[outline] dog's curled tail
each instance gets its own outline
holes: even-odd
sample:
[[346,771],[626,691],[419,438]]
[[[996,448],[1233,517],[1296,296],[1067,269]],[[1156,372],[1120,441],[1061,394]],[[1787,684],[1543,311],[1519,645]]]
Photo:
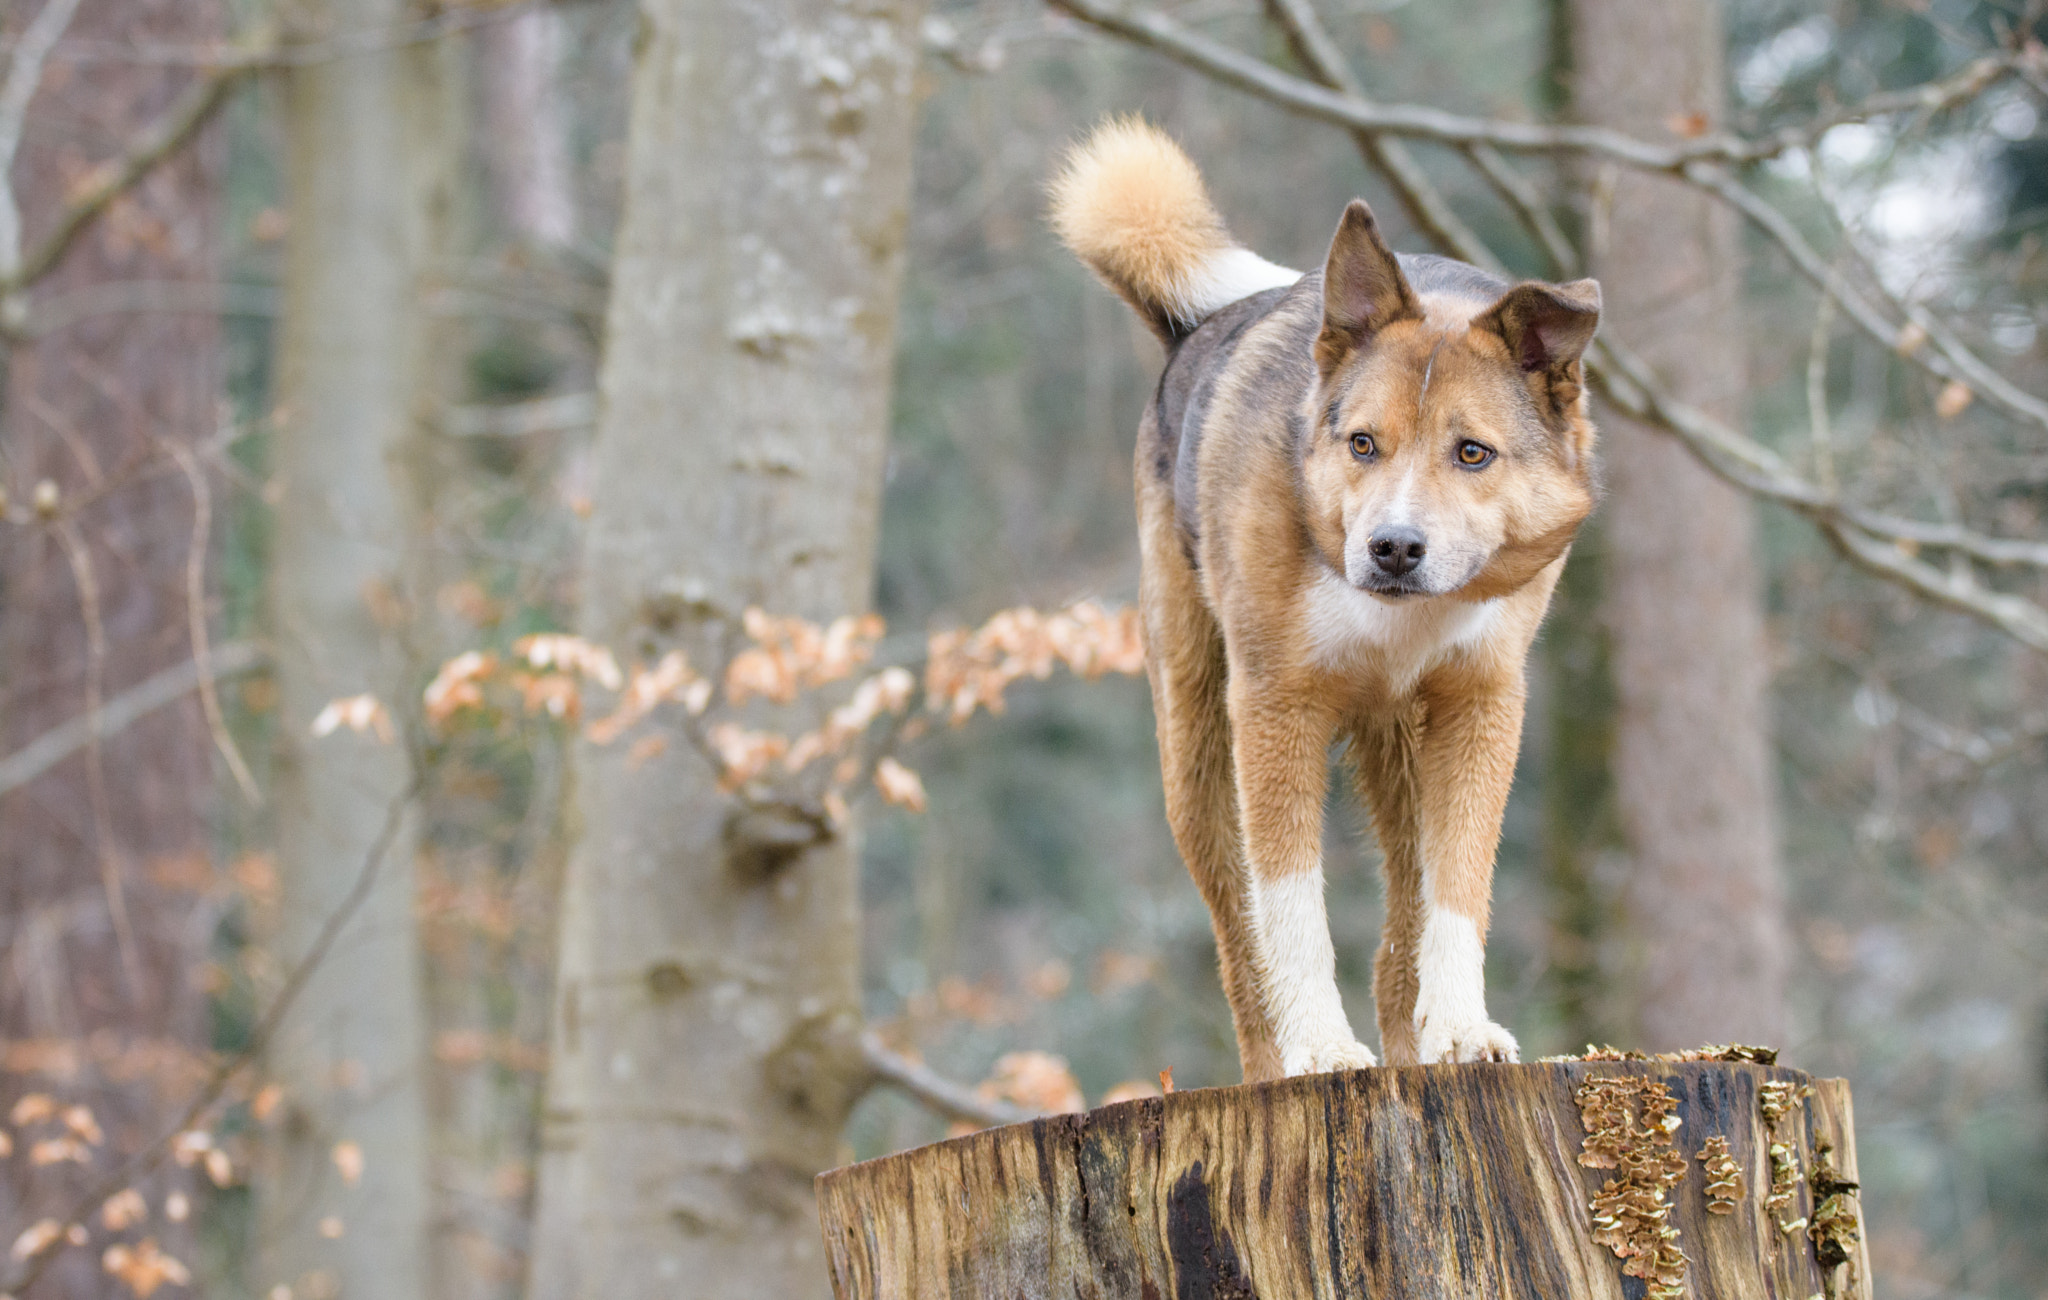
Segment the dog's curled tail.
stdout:
[[1169,342],[1185,335],[1220,308],[1265,289],[1294,283],[1301,273],[1271,263],[1233,241],[1211,202],[1195,165],[1168,135],[1137,117],[1107,119],[1068,154],[1064,168],[1051,184],[1051,223],[1066,245]]

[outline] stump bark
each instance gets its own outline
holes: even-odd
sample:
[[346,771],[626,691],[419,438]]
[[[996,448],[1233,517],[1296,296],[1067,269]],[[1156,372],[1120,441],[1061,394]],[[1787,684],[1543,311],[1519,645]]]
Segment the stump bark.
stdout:
[[1850,1093],[1846,1083],[1747,1060],[1598,1060],[1555,1063],[1387,1068],[1187,1092],[997,1128],[828,1172],[818,1178],[821,1226],[839,1300],[1086,1297],[1364,1300],[1368,1297],[1650,1300],[1869,1300],[1870,1282],[1860,1234]]

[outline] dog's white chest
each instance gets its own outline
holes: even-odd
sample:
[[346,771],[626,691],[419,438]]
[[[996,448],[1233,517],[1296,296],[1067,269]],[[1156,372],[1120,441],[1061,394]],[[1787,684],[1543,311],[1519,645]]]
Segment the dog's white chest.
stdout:
[[1475,603],[1440,597],[1409,597],[1398,603],[1368,595],[1333,574],[1323,573],[1307,592],[1307,631],[1312,654],[1319,667],[1342,672],[1377,672],[1395,693],[1406,692],[1427,669],[1455,650],[1477,646],[1492,632],[1499,617],[1499,599]]

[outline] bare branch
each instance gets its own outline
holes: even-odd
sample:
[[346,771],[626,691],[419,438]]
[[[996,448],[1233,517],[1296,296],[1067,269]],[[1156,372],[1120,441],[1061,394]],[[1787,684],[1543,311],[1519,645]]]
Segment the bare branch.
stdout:
[[[1351,133],[1365,160],[1386,178],[1421,231],[1446,251],[1476,265],[1503,272],[1500,260],[1455,212],[1401,143],[1369,131],[1355,130]],[[1532,186],[1489,144],[1473,144],[1462,151],[1541,242],[1559,277],[1573,274],[1579,258]],[[1364,89],[1308,0],[1266,0],[1267,15],[1284,31],[1296,55],[1324,85],[1363,100]]]
[[2048,544],[1987,536],[1957,525],[1922,522],[1857,507],[1795,474],[1779,456],[1713,416],[1670,397],[1642,362],[1616,340],[1602,338],[1589,350],[1591,382],[1616,409],[1676,434],[1714,471],[1732,484],[1818,519],[1835,519],[1855,529],[1911,550],[1923,547],[1951,551],[1992,566],[2048,568]]
[[24,129],[28,107],[41,83],[42,66],[62,33],[69,25],[81,0],[46,0],[14,49],[6,82],[0,86],[0,277],[11,276],[19,265],[21,252],[21,211],[12,185],[12,170]]
[[1866,571],[1895,582],[1935,602],[1978,619],[2033,649],[2048,654],[2048,612],[2032,601],[1984,588],[1966,573],[1953,573],[1925,562],[1915,553],[1923,544],[2001,563],[2038,563],[2048,559],[2048,546],[1980,537],[1964,529],[1896,519],[1847,506],[1790,471],[1777,456],[1706,413],[1672,399],[1650,381],[1642,363],[1608,340],[1596,345],[1605,363],[1591,373],[1594,385],[1611,405],[1629,415],[1678,435],[1717,476],[1753,494],[1786,505],[1812,520],[1844,557]]
[[1510,162],[1491,146],[1479,144],[1466,147],[1462,152],[1528,230],[1536,236],[1551,264],[1553,276],[1561,280],[1577,276],[1581,271],[1581,260],[1577,250],[1556,222],[1542,195]]
[[439,422],[439,431],[450,437],[521,437],[591,428],[595,421],[597,409],[596,393],[585,391],[562,394],[515,403],[490,405],[453,405],[443,408]]
[[[1437,244],[1468,261],[1499,272],[1502,268],[1480,238],[1457,216],[1401,142],[1372,131],[1354,130],[1351,134],[1364,159],[1388,181],[1417,227]],[[1359,100],[1365,99],[1363,87],[1307,0],[1265,0],[1266,12],[1288,38],[1297,57],[1323,85]]]
[[[104,741],[143,717],[181,699],[197,688],[201,669],[189,660],[159,672],[102,704],[96,719],[84,714],[50,729],[0,761],[0,795],[23,786],[88,746],[95,732]],[[253,642],[232,642],[213,647],[209,669],[216,680],[242,675],[262,667],[267,657]]]
[[[1785,214],[1767,203],[1720,168],[1695,164],[1684,168],[1683,178],[1722,199],[1751,221],[1785,252],[1797,270],[1842,307],[1850,319],[1881,345],[1892,348],[1935,376],[1966,384],[2012,414],[2048,429],[2048,402],[2017,387],[1976,356],[1947,327],[1917,306],[1897,301],[1880,287],[1877,291],[1904,321],[1894,322],[1818,252]],[[1906,322],[1919,326],[1935,347],[1899,348]]]
[[2037,712],[2023,716],[2011,726],[1986,733],[1964,732],[1902,702],[1895,700],[1900,721],[1908,731],[1927,743],[1967,761],[1981,770],[2018,756],[2048,738],[2048,712]]
[[865,1030],[860,1038],[864,1059],[878,1081],[892,1085],[919,1102],[945,1116],[985,1128],[1025,1122],[1038,1118],[1038,1114],[1005,1102],[986,1099],[972,1090],[888,1048],[873,1030]]
[[1679,173],[1693,163],[1745,164],[1761,162],[1809,145],[1837,126],[1904,111],[1941,111],[1964,104],[2007,77],[2039,72],[2048,55],[2033,47],[1981,58],[1946,80],[1876,97],[1832,115],[1755,140],[1721,132],[1670,144],[1652,143],[1611,129],[1574,125],[1544,125],[1475,118],[1416,105],[1382,105],[1313,85],[1214,41],[1157,12],[1099,0],[1047,0],[1052,6],[1108,33],[1161,52],[1217,80],[1339,126],[1423,140],[1457,148],[1483,143],[1508,152],[1578,152],[1604,156],[1644,170]]
[[254,283],[137,280],[109,282],[85,286],[70,292],[40,298],[28,308],[25,319],[6,334],[17,341],[39,340],[89,319],[105,315],[135,313],[181,313],[242,316],[274,316],[280,311],[280,294],[276,286]]
[[2048,612],[2032,601],[1984,588],[1967,573],[1936,568],[1889,540],[1816,512],[1807,512],[1848,560],[1871,573],[1892,580],[1937,603],[1983,621],[2037,651],[2048,654]]
[[89,184],[68,201],[49,232],[17,262],[0,267],[0,294],[14,294],[46,273],[105,208],[194,136],[224,102],[231,91],[265,64],[265,55],[259,53],[237,58],[205,71],[157,121],[144,128],[118,157],[98,165]]

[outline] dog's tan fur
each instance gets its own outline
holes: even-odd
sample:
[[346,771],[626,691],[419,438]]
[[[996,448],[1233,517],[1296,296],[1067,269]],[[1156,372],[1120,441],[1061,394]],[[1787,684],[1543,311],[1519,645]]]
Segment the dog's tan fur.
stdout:
[[[1484,1014],[1482,965],[1493,861],[1521,732],[1525,660],[1575,532],[1596,496],[1579,358],[1598,318],[1598,285],[1509,285],[1443,259],[1395,259],[1362,201],[1346,210],[1322,273],[1299,277],[1232,242],[1189,161],[1168,137],[1137,121],[1110,122],[1074,152],[1054,188],[1053,223],[1071,247],[1167,341],[1170,361],[1138,434],[1137,463],[1143,610],[1169,820],[1183,856],[1209,907],[1247,1079],[1373,1064],[1339,1005],[1322,893],[1320,852],[1329,744],[1343,737],[1383,852],[1388,913],[1373,979],[1382,1049],[1390,1062],[1515,1058],[1515,1040]],[[1495,454],[1476,468],[1458,462],[1470,443]],[[1417,537],[1401,574],[1390,541]]]

